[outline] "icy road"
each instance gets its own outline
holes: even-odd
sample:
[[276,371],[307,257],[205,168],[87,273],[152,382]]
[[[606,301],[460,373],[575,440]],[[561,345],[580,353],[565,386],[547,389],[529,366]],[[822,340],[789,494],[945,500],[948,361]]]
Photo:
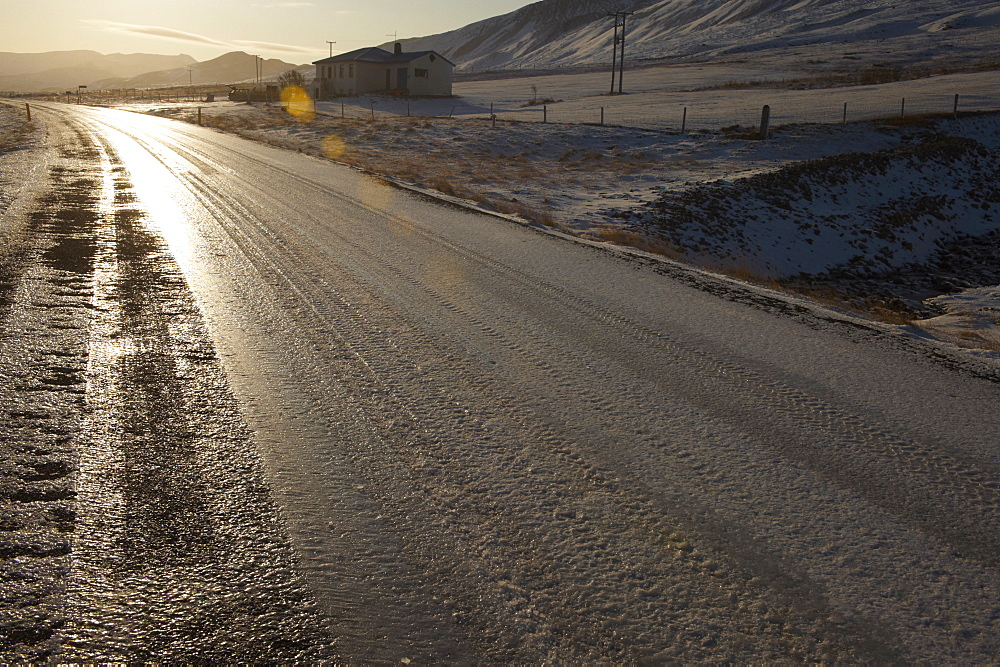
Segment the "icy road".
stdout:
[[993,661],[1000,652],[1000,390],[995,372],[961,362],[922,342],[676,266],[576,242],[401,190],[348,168],[189,125],[111,110],[37,105],[52,144],[38,203],[22,217],[33,244],[3,319],[5,438],[23,439],[18,466],[50,473],[23,476],[25,492],[6,494],[3,563],[7,581],[54,581],[46,606],[7,634],[7,657],[48,650],[65,660],[313,660],[453,662],[693,661]]

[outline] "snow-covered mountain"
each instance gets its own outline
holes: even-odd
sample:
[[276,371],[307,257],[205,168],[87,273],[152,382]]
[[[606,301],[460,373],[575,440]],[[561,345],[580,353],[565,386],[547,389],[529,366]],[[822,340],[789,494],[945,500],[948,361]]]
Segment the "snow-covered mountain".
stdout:
[[610,12],[631,11],[626,28],[629,60],[661,60],[681,58],[712,58],[776,50],[805,50],[833,43],[855,46],[866,57],[918,61],[929,56],[981,58],[1000,47],[1000,6],[993,0],[542,0],[511,13],[478,22],[450,32],[406,41],[407,50],[435,49],[464,69],[540,68],[556,66],[601,65],[610,61],[615,27]]

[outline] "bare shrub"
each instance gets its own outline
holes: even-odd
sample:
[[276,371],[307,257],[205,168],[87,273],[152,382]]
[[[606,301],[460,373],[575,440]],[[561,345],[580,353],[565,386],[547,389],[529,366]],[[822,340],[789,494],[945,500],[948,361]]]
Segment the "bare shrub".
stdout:
[[304,75],[296,69],[290,69],[279,75],[277,80],[279,87],[284,88],[290,86],[304,87],[306,85],[306,81]]
[[522,107],[525,107],[541,105],[552,103],[556,100],[550,97],[540,98],[538,95],[538,90],[536,85],[530,85],[532,96]]

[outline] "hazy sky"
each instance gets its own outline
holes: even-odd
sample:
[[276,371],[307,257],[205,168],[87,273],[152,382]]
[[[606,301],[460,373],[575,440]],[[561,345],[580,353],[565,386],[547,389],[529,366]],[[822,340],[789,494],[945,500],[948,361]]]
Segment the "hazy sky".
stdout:
[[390,41],[394,32],[401,38],[423,36],[449,30],[531,4],[532,0],[420,0],[409,2],[394,0],[115,0],[0,0],[0,51],[23,52],[88,49],[106,53],[131,53],[188,54],[199,60],[208,60],[229,51],[240,50],[299,64],[329,56],[328,40],[336,41],[334,53]]

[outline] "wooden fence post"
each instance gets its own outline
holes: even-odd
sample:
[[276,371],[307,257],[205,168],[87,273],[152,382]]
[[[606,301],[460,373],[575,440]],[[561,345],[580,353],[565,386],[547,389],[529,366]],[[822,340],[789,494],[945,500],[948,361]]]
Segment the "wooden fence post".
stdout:
[[763,105],[760,128],[760,139],[767,139],[769,135],[770,109],[770,105]]
[[957,116],[958,111],[959,99],[959,94],[954,95],[954,106],[953,113]]
[[682,135],[685,134],[686,129],[687,107],[684,107],[683,110],[682,120],[681,133]]
[[547,105],[543,105],[543,123],[547,123]]
[[30,105],[26,102],[25,105],[27,116],[27,121],[31,123],[31,114]]
[[900,117],[903,118],[905,117],[905,96],[902,100]]
[[601,116],[600,124],[603,126],[605,123],[605,110],[603,106],[602,106],[600,110],[600,118]]
[[843,124],[847,124],[847,115],[848,103],[846,102],[844,103],[843,112]]

